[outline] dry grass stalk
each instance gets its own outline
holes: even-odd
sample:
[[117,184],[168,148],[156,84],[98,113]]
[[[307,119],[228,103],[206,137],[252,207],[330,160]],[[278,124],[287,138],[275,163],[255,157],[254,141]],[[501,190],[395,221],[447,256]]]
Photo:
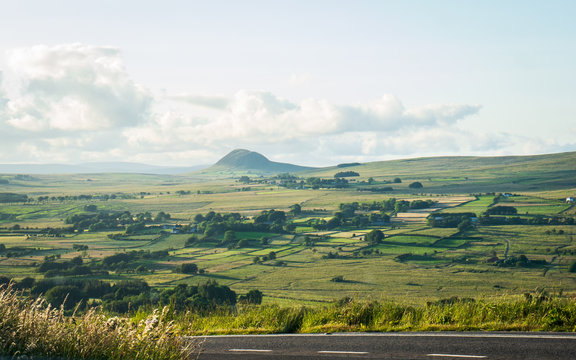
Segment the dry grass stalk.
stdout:
[[10,286],[0,288],[0,350],[0,354],[13,356],[22,355],[37,355],[51,357],[61,357],[77,359],[165,359],[169,360],[188,359],[198,348],[197,344],[183,339],[179,334],[179,329],[171,322],[166,320],[168,310],[164,307],[161,311],[157,310],[147,318],[136,324],[129,319],[118,317],[108,318],[98,309],[92,308],[80,316],[76,312],[71,316],[65,316],[64,307],[53,308],[41,298],[33,299],[24,297]]

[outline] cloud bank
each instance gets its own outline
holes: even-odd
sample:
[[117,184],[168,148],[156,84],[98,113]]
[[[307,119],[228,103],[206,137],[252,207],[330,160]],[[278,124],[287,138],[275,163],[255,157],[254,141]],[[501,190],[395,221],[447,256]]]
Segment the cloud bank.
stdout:
[[[462,120],[478,113],[482,106],[466,104],[436,104],[407,109],[395,95],[385,95],[376,100],[362,104],[337,105],[321,99],[289,100],[266,91],[254,90],[240,90],[230,97],[189,94],[157,96],[132,80],[124,66],[119,48],[68,43],[56,46],[38,46],[12,50],[6,54],[7,68],[0,71],[0,162],[41,162],[136,161],[158,164],[176,164],[187,165],[209,163],[236,147],[251,148],[279,160],[315,165],[351,160],[366,161],[401,156],[452,154],[499,153],[522,143],[525,147],[527,139],[514,139],[504,134],[485,134],[471,133],[461,126]],[[174,104],[175,110],[157,111],[165,101]]]

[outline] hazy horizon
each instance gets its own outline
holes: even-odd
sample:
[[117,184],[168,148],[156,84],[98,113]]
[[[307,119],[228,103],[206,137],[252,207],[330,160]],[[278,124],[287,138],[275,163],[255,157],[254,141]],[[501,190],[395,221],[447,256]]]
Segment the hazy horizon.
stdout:
[[25,1],[4,3],[0,26],[6,35],[0,42],[0,164],[72,164],[126,162],[169,167],[211,165],[236,147],[259,152],[273,161],[309,166],[327,166],[347,162],[362,162],[434,156],[486,156],[543,154],[576,151],[576,110],[573,81],[576,76],[576,26],[571,19],[576,3],[569,1],[429,1],[318,1],[314,2],[220,1],[115,2]]

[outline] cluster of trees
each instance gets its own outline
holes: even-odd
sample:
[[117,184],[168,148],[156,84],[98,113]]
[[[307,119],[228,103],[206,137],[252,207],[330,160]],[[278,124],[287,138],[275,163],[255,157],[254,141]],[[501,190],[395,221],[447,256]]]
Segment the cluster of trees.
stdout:
[[427,221],[428,225],[432,227],[448,228],[452,228],[463,227],[459,224],[471,224],[471,219],[476,217],[476,213],[467,212],[463,213],[450,213],[444,214],[442,213],[438,214],[434,213],[428,216]]
[[485,212],[486,215],[516,215],[518,210],[514,207],[510,206],[499,206],[501,205],[497,206],[489,207]]
[[109,271],[146,272],[149,270],[142,264],[150,260],[159,260],[168,258],[170,253],[166,250],[150,251],[139,250],[115,254],[105,257],[99,261],[94,261],[86,264],[80,255],[68,260],[61,260],[59,256],[55,255],[45,257],[43,261],[37,266],[37,271],[44,274],[46,278],[61,276],[103,275],[107,275]]
[[[133,215],[128,211],[120,212],[110,212],[101,211],[97,213],[89,213],[77,214],[69,216],[65,219],[65,223],[71,225],[73,231],[82,231],[86,230],[91,231],[114,230],[122,227],[126,227],[127,233],[133,233],[144,228],[144,224],[156,222],[159,223],[167,221],[171,219],[171,215],[160,210],[154,218],[150,212],[141,213]],[[98,209],[93,205],[85,205],[85,211],[89,212],[93,212]],[[130,228],[131,225],[139,225],[134,227]]]
[[355,210],[368,211],[395,212],[403,212],[412,209],[417,209],[430,208],[435,206],[437,202],[433,200],[415,200],[411,201],[403,200],[398,200],[395,198],[390,198],[380,201],[374,201],[370,203],[360,203],[356,202],[350,203],[340,204],[340,210],[344,207],[351,208]]
[[42,202],[46,202],[50,201],[54,202],[75,201],[86,201],[95,200],[104,201],[113,200],[118,198],[123,199],[135,199],[136,195],[120,193],[118,194],[98,194],[94,195],[90,194],[70,195],[48,196],[39,196],[35,201]]
[[491,216],[485,213],[478,217],[478,223],[481,225],[575,225],[576,221],[574,217],[564,216],[544,216],[540,215],[522,218],[517,216]]
[[357,188],[357,191],[367,191],[377,193],[389,192],[394,191],[394,188],[389,186],[384,187],[380,187],[373,186],[369,187],[361,187]]
[[275,260],[277,256],[276,253],[277,252],[272,251],[267,255],[261,256],[257,256],[253,258],[253,262],[254,264],[258,264],[271,260]]
[[92,275],[92,269],[88,266],[84,265],[82,257],[78,256],[66,261],[56,261],[56,256],[51,256],[45,258],[43,262],[41,262],[37,268],[37,272],[43,273],[46,278],[54,277],[59,276],[73,276]]
[[[196,225],[197,232],[204,234],[204,239],[209,240],[215,236],[224,234],[228,231],[239,232],[262,232],[285,233],[284,227],[287,217],[285,211],[271,210],[265,210],[251,220],[243,217],[238,213],[234,213],[222,214],[211,211],[205,215],[199,214],[195,216],[194,221]],[[228,239],[231,240],[242,240],[240,239]]]
[[0,193],[0,203],[8,203],[27,202],[28,200],[28,196],[24,194],[8,193]]
[[[120,281],[113,284],[101,280],[85,279],[46,279],[38,281],[32,278],[25,278],[19,282],[15,282],[16,287],[23,290],[28,290],[32,296],[44,296],[49,303],[57,307],[64,305],[65,309],[74,309],[78,303],[91,304],[90,299],[100,299],[104,309],[114,313],[123,313],[136,312],[140,307],[147,306],[155,307],[169,305],[173,306],[175,310],[180,311],[192,310],[199,311],[211,309],[220,306],[236,305],[238,299],[236,293],[227,286],[221,285],[212,280],[197,286],[179,285],[172,289],[166,289],[159,292],[148,285],[144,280],[130,280]],[[262,293],[257,290],[252,290],[245,295],[240,297],[241,302],[259,304],[262,300]],[[0,277],[0,285],[12,281],[10,278]]]
[[338,164],[337,167],[340,168],[350,167],[355,166],[359,166],[363,164],[355,162],[353,163],[346,163]]
[[325,179],[317,177],[310,177],[306,179],[306,184],[314,189],[325,188],[347,188],[349,185],[349,181],[343,178]]
[[334,178],[353,177],[357,177],[360,176],[358,172],[352,171],[340,171],[342,172],[337,172],[334,176]]
[[514,256],[511,256],[506,259],[501,260],[496,262],[495,265],[501,267],[523,267],[527,268],[540,267],[544,266],[548,264],[546,260],[539,260],[531,259],[533,260],[528,259],[525,255],[519,255],[518,257]]
[[390,221],[390,216],[383,211],[360,214],[355,212],[360,209],[360,204],[356,202],[352,203],[341,203],[339,206],[339,211],[335,212],[332,218],[328,220],[320,219],[316,218],[308,220],[306,224],[312,227],[316,230],[330,230],[341,226],[364,227],[369,225],[386,223]]
[[237,304],[237,294],[227,286],[221,285],[214,281],[209,281],[198,286],[192,285],[181,284],[172,289],[166,289],[159,293],[159,302],[165,305],[169,304],[179,311],[183,311],[191,309],[200,310],[205,310],[212,309],[219,306],[231,306]]

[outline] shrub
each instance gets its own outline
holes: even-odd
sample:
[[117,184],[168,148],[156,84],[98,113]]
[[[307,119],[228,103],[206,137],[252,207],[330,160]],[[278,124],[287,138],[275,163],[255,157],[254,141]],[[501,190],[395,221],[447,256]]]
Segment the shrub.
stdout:
[[384,239],[384,235],[382,231],[377,229],[374,229],[365,235],[365,241],[372,245],[375,245],[379,243]]
[[410,184],[409,183],[409,188],[412,189],[419,189],[423,188],[423,185],[419,182],[414,182]]
[[196,274],[198,271],[198,266],[194,263],[183,263],[185,264],[181,264],[180,269],[179,269],[181,273],[188,274]]
[[245,295],[240,296],[239,299],[240,302],[248,304],[253,304],[260,305],[262,301],[263,295],[261,291],[252,289],[254,290],[251,290]]
[[68,285],[60,285],[52,288],[46,292],[45,297],[48,303],[55,307],[59,307],[62,306],[66,309],[70,309],[74,307],[81,301],[84,299],[84,295],[81,290],[77,287]]

